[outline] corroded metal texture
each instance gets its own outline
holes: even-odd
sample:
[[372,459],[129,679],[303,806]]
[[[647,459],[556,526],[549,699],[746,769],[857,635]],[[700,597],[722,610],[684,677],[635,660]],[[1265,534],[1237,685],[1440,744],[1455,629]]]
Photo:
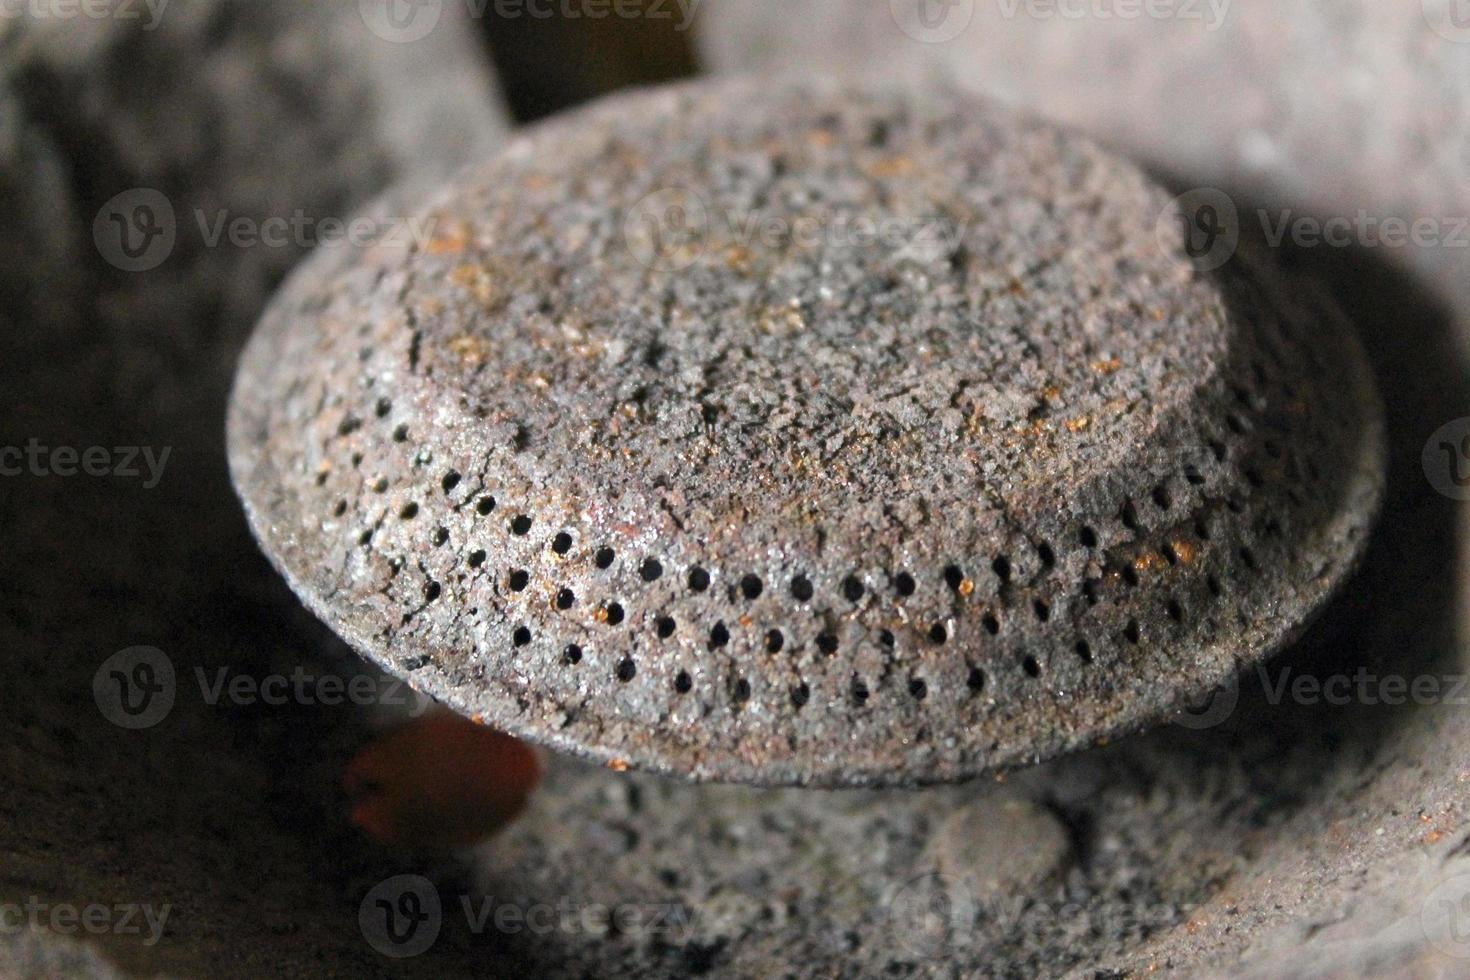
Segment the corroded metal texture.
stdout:
[[378,247],[309,264],[274,302],[242,362],[229,422],[233,474],[261,543],[309,606],[360,650],[462,711],[565,751],[702,778],[831,785],[941,781],[1024,764],[1161,720],[1295,635],[1353,564],[1382,490],[1382,435],[1376,398],[1354,338],[1329,301],[1242,254],[1208,273],[1191,266],[1167,196],[1129,164],[1068,133],[947,92],[900,94],[734,82],[626,96],[534,129],[441,195],[421,215],[435,233],[423,248]]

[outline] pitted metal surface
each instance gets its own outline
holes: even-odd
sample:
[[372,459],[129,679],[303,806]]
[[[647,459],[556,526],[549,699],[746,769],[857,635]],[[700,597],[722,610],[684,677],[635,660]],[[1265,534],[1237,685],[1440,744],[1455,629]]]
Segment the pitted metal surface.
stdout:
[[309,606],[360,650],[461,711],[534,740],[605,761],[712,779],[829,785],[936,782],[1029,763],[1161,720],[1295,635],[1353,565],[1382,490],[1380,409],[1352,333],[1328,301],[1242,254],[1211,273],[1190,266],[1165,193],[1132,166],[1080,138],[965,97],[733,82],[623,96],[533,129],[422,208],[423,247],[389,244],[313,259],[274,302],[241,363],[230,421],[232,471],[260,541]]

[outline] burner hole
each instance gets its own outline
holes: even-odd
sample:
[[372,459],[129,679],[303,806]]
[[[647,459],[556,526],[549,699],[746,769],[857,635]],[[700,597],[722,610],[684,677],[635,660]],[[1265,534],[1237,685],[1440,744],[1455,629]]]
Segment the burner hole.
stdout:
[[948,631],[944,623],[935,623],[930,629],[928,634],[930,641],[936,645],[942,645],[948,640]]
[[661,639],[668,639],[675,633],[677,626],[676,621],[670,617],[665,616],[657,619],[656,624],[656,634]]
[[1186,465],[1183,470],[1185,481],[1194,486],[1199,486],[1205,483],[1205,478],[1198,468],[1192,465]]
[[1085,640],[1078,640],[1075,646],[1075,650],[1079,658],[1085,663],[1093,663],[1093,652],[1089,643]]
[[1079,536],[1079,540],[1083,547],[1090,548],[1095,548],[1098,544],[1098,537],[1096,532],[1091,526],[1084,526],[1080,529]]
[[1255,571],[1257,567],[1256,559],[1252,550],[1248,547],[1241,547],[1239,553],[1241,560],[1249,570]]
[[742,593],[746,600],[753,600],[759,597],[763,590],[763,584],[760,578],[753,574],[747,574],[741,579],[740,588]]
[[566,647],[563,652],[563,662],[568,665],[576,665],[581,661],[583,653],[582,649],[577,644],[571,644]]
[[986,678],[984,672],[978,667],[970,667],[966,683],[968,688],[972,694],[977,694],[984,689],[986,682]]
[[558,533],[554,538],[552,542],[551,547],[554,553],[561,556],[565,555],[571,550],[573,543],[571,535],[564,531]]
[[365,546],[369,545],[373,537],[373,531],[369,529],[363,531],[358,540],[361,546]]
[[740,678],[734,683],[732,691],[732,697],[735,703],[742,704],[748,701],[751,695],[751,690],[749,682],[744,678]]
[[808,601],[814,596],[814,588],[811,582],[805,576],[799,575],[792,580],[790,588],[792,596],[799,601],[804,602]]
[[512,533],[517,536],[524,536],[528,534],[532,526],[532,519],[526,515],[518,515],[510,522],[509,527]]
[[342,421],[338,428],[338,436],[345,437],[350,435],[361,427],[361,421],[355,417],[349,416]]
[[401,424],[393,431],[393,438],[395,442],[403,443],[408,440],[409,431],[406,424]]
[[1155,487],[1152,492],[1152,499],[1156,507],[1167,512],[1172,506],[1172,498],[1167,487],[1161,484]]
[[1208,524],[1205,518],[1201,518],[1195,522],[1195,534],[1203,541],[1208,541],[1211,537],[1211,532]]
[[1182,623],[1184,618],[1184,611],[1180,602],[1175,599],[1170,599],[1165,606],[1166,612],[1170,619],[1178,623]]
[[964,571],[957,565],[951,564],[946,567],[943,572],[943,577],[947,587],[954,591],[958,591],[961,587],[965,579]]
[[513,643],[515,647],[519,648],[527,646],[531,641],[532,637],[531,632],[528,627],[522,626],[516,629],[513,635]]
[[340,500],[336,505],[333,512],[335,517],[340,517],[344,516],[348,509],[348,504],[346,500]]
[[1172,543],[1165,543],[1160,549],[1163,556],[1169,565],[1173,566],[1179,564],[1179,557],[1177,552]]
[[480,568],[485,562],[488,554],[483,550],[477,550],[468,555],[468,563],[471,568]]
[[653,558],[648,558],[640,565],[640,576],[646,582],[653,582],[659,579],[663,573],[663,568],[660,562]]
[[372,489],[378,494],[386,493],[389,487],[389,481],[385,478],[379,478],[373,485]]
[[575,594],[570,588],[564,588],[558,591],[555,601],[556,608],[563,611],[570,609],[575,603]]
[[612,548],[604,546],[596,551],[594,558],[594,564],[599,569],[606,570],[612,565],[615,559],[615,553]]
[[902,597],[907,597],[911,596],[916,592],[917,584],[913,576],[906,572],[901,572],[896,577],[894,583],[897,594]]
[[823,654],[830,655],[835,654],[838,648],[838,639],[834,634],[828,633],[823,633],[818,635],[816,641],[818,648]]
[[510,575],[508,581],[509,587],[512,591],[519,592],[523,591],[528,587],[530,578],[528,572],[524,570],[515,570]]
[[1141,641],[1141,629],[1137,620],[1130,620],[1126,625],[1124,631],[1124,636],[1127,641],[1134,645],[1138,645]]
[[1210,451],[1217,462],[1223,463],[1227,456],[1227,448],[1223,443],[1217,440],[1212,440],[1207,444]]
[[438,599],[442,593],[442,587],[440,583],[436,582],[430,582],[427,587],[425,592],[426,600],[432,602]]
[[772,629],[767,633],[765,641],[766,649],[772,653],[778,653],[784,648],[784,634],[778,629]]
[[1038,556],[1044,569],[1050,569],[1054,567],[1056,563],[1056,556],[1054,551],[1050,544],[1046,542],[1042,542],[1037,547]]
[[625,612],[623,608],[620,604],[613,602],[604,607],[604,615],[607,625],[612,626],[616,626],[621,624],[625,617]]
[[998,556],[992,564],[992,569],[1002,583],[1009,583],[1012,573],[1012,567],[1008,556]]
[[1041,668],[1039,663],[1035,657],[1031,655],[1027,655],[1023,660],[1022,665],[1024,671],[1027,676],[1033,679],[1038,678],[1041,673]]
[[404,506],[400,512],[400,518],[404,520],[412,520],[419,514],[419,504],[411,502]]
[[1130,500],[1130,502],[1125,503],[1120,513],[1120,518],[1123,526],[1131,531],[1137,531],[1139,527],[1136,509]]
[[808,703],[810,696],[810,691],[808,685],[804,683],[801,683],[792,687],[790,691],[790,698],[792,703],[795,708],[799,709]]
[[1213,597],[1218,598],[1224,593],[1222,587],[1217,577],[1212,574],[1207,576],[1206,581],[1207,588]]
[[1137,587],[1140,583],[1140,579],[1136,567],[1129,565],[1121,568],[1121,577],[1125,584],[1130,587]]
[[909,683],[908,689],[911,696],[916,700],[922,701],[927,697],[927,684],[923,679],[917,678],[912,678]]
[[893,648],[897,642],[894,634],[891,630],[885,629],[881,629],[878,635],[880,644],[888,648]]
[[1000,630],[1000,624],[998,619],[994,613],[987,613],[982,619],[983,628],[991,635],[997,635]]
[[441,526],[436,529],[431,539],[433,544],[437,547],[442,546],[448,542],[449,538],[449,533],[447,529]]
[[843,596],[847,601],[855,603],[861,600],[864,594],[865,589],[861,581],[856,576],[850,576],[844,580],[842,588]]
[[392,411],[392,402],[385,398],[378,401],[375,408],[376,416],[380,419],[384,418]]
[[853,701],[856,705],[860,707],[865,705],[869,699],[870,695],[869,689],[864,681],[860,678],[854,675],[851,686],[851,693]]
[[708,589],[711,580],[708,572],[704,569],[699,567],[694,567],[688,574],[687,583],[689,588],[696,593],[703,593]]
[[712,629],[710,633],[708,644],[711,650],[719,649],[725,647],[729,642],[730,637],[728,629],[724,622],[718,622]]
[[629,657],[625,657],[617,666],[615,672],[615,676],[618,681],[622,683],[627,683],[633,680],[636,674],[636,663]]
[[482,516],[486,516],[492,513],[496,506],[496,502],[494,498],[490,496],[481,497],[476,506],[476,510]]
[[674,688],[677,694],[687,694],[692,688],[692,678],[688,672],[681,670],[677,675],[674,682]]
[[447,494],[453,491],[459,484],[462,478],[458,472],[451,470],[442,478],[441,484],[443,491]]
[[1033,601],[1033,610],[1038,621],[1045,623],[1049,620],[1051,610],[1049,604],[1039,598]]

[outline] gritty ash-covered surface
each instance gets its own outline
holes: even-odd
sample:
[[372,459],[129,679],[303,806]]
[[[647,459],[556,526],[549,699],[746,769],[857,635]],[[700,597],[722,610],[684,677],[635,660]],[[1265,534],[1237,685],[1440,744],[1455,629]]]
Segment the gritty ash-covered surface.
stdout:
[[1293,636],[1351,566],[1381,490],[1381,423],[1358,348],[1328,301],[1241,260],[1206,276],[1185,261],[1165,195],[1131,166],[1078,138],[943,91],[908,95],[738,83],[690,86],[615,100],[536,129],[446,193],[426,213],[437,236],[424,249],[374,249],[334,275],[307,268],[274,303],[243,361],[231,417],[232,468],[259,537],[310,607],[361,650],[464,712],[561,749],[701,778],[835,785],[939,781],[1039,760],[1160,719]]

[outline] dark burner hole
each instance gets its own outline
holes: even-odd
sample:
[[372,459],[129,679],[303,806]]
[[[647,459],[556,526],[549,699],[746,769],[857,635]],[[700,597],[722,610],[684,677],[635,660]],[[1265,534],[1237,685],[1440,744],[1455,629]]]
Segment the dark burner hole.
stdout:
[[636,674],[636,663],[629,657],[625,657],[617,666],[615,670],[615,676],[618,681],[622,683],[627,683],[633,680]]
[[532,524],[532,519],[526,515],[518,515],[511,521],[509,526],[512,533],[518,536],[525,536],[531,530]]
[[953,564],[947,566],[943,571],[943,578],[947,587],[952,590],[958,591],[964,581],[965,577],[963,570],[957,565]]
[[968,688],[972,694],[977,694],[984,689],[986,682],[984,671],[977,667],[971,667],[969,670],[966,683]]
[[902,597],[907,597],[911,596],[916,592],[917,584],[913,576],[906,572],[902,572],[897,575],[894,583],[897,594]]
[[808,685],[803,683],[793,686],[790,690],[790,696],[791,702],[795,708],[799,709],[808,703],[810,696],[810,691]]
[[753,600],[760,596],[763,590],[763,584],[760,578],[753,574],[747,574],[741,580],[740,587],[742,595],[748,600]]
[[488,554],[483,550],[476,550],[469,555],[468,562],[471,568],[480,568],[485,562]]
[[879,631],[878,637],[880,644],[888,648],[893,648],[896,643],[896,639],[894,633],[886,628]]
[[570,609],[575,603],[575,593],[570,589],[564,588],[558,591],[555,601],[556,608],[564,611]]
[[1126,625],[1123,634],[1126,640],[1130,643],[1136,645],[1141,642],[1141,629],[1137,620],[1130,620]]
[[447,529],[443,527],[438,527],[434,532],[431,540],[435,547],[440,547],[447,543],[449,539],[449,533]]
[[602,547],[597,550],[594,556],[594,564],[599,569],[608,569],[613,563],[615,559],[615,553],[613,549],[609,547]]
[[1167,562],[1171,565],[1177,565],[1179,561],[1179,557],[1177,551],[1171,543],[1167,543],[1162,546],[1160,550]]
[[376,405],[375,411],[378,418],[384,418],[392,411],[392,402],[385,398],[379,400]]
[[521,626],[516,629],[513,635],[513,645],[518,648],[526,646],[530,643],[532,638],[531,631],[526,626]]
[[1048,622],[1050,615],[1050,607],[1044,600],[1038,599],[1033,601],[1033,610],[1036,617],[1040,622]]
[[1000,630],[1000,624],[998,618],[993,614],[986,614],[982,619],[982,625],[986,632],[992,635],[997,635]]
[[830,655],[835,654],[838,648],[838,639],[834,634],[828,633],[820,633],[816,640],[818,648],[823,654]]
[[1034,679],[1039,677],[1041,673],[1041,666],[1034,656],[1029,655],[1023,658],[1022,664],[1023,670],[1027,676]]
[[1206,481],[1204,476],[1197,468],[1192,465],[1186,465],[1183,470],[1184,476],[1187,482],[1192,485],[1197,486],[1203,485]]
[[361,546],[367,546],[372,541],[373,535],[373,531],[370,529],[363,531],[359,537],[358,541]]
[[863,597],[865,589],[863,584],[856,576],[849,576],[844,581],[842,588],[842,592],[844,597],[847,601],[856,603]]
[[804,602],[808,601],[814,596],[814,588],[811,582],[804,576],[798,575],[791,582],[790,590],[793,597],[799,601]]
[[524,570],[516,570],[511,573],[508,582],[511,590],[517,592],[523,591],[528,587],[530,579],[529,573]]
[[673,618],[665,616],[657,619],[656,624],[656,635],[661,639],[668,639],[675,633],[677,626],[676,622]]
[[443,491],[447,494],[453,491],[459,484],[462,478],[458,472],[450,470],[442,479],[441,484]]
[[1075,650],[1079,658],[1085,663],[1093,663],[1093,652],[1089,643],[1085,640],[1078,640],[1075,646]]
[[640,576],[646,582],[653,582],[659,579],[663,573],[663,568],[660,562],[653,558],[648,558],[640,565]]
[[1037,550],[1038,556],[1044,569],[1050,569],[1054,567],[1056,563],[1056,555],[1049,543],[1043,542],[1038,545]]
[[1211,574],[1206,577],[1206,582],[1207,588],[1213,597],[1218,598],[1222,595],[1223,591],[1221,584],[1216,576]]
[[476,504],[476,511],[482,516],[486,516],[492,513],[496,506],[496,502],[494,498],[489,496],[484,496]]
[[577,644],[571,644],[564,649],[562,658],[564,663],[570,665],[576,665],[581,661],[583,653],[582,649]]
[[393,431],[393,440],[398,443],[403,443],[407,441],[409,433],[408,428],[406,424],[401,424]]
[[1140,579],[1137,571],[1135,567],[1131,565],[1127,565],[1122,568],[1120,573],[1124,583],[1130,587],[1137,587],[1140,583]]
[[861,678],[854,675],[851,686],[851,693],[854,703],[859,706],[865,705],[869,699],[870,695],[869,689],[866,684]]
[[1252,550],[1248,547],[1241,547],[1239,550],[1240,557],[1245,566],[1251,571],[1255,571],[1257,567],[1256,559]]
[[701,593],[706,591],[709,587],[711,580],[709,573],[704,569],[699,567],[695,567],[688,572],[687,583],[692,592]]
[[1093,548],[1097,547],[1099,540],[1096,532],[1091,526],[1083,526],[1079,532],[1079,540],[1082,545],[1087,548]]
[[925,681],[919,678],[914,678],[910,680],[908,688],[910,695],[916,700],[924,700],[927,695],[927,685]]
[[432,602],[438,599],[442,593],[442,587],[440,583],[436,582],[430,582],[427,587],[425,592],[426,600]]
[[1162,510],[1169,510],[1172,505],[1172,498],[1167,488],[1163,485],[1159,485],[1154,488],[1152,492],[1152,499],[1156,507]]
[[336,505],[333,512],[335,517],[340,517],[344,516],[348,508],[348,504],[346,500],[340,500]]
[[1130,500],[1130,502],[1125,503],[1120,513],[1120,518],[1125,528],[1136,532],[1139,528],[1138,519],[1136,509]]
[[748,680],[741,678],[734,683],[732,691],[732,697],[735,703],[742,704],[748,701],[751,695],[751,688]]
[[354,417],[349,416],[340,423],[337,431],[339,436],[344,437],[350,435],[361,427],[361,421]]
[[406,520],[412,520],[419,514],[419,505],[411,501],[401,509],[400,514],[401,519]]
[[946,627],[943,623],[935,623],[930,629],[928,634],[930,641],[936,645],[942,645],[948,640],[948,631]]
[[1178,600],[1172,599],[1166,603],[1165,609],[1169,618],[1178,623],[1182,623],[1184,618],[1184,611],[1181,604]]
[[677,675],[674,682],[674,688],[677,694],[687,694],[692,688],[692,678],[688,672],[681,670]]
[[379,478],[373,485],[372,489],[378,494],[386,493],[389,487],[389,481],[385,478]]
[[553,552],[558,555],[564,556],[571,550],[573,543],[571,535],[566,532],[559,532],[554,538],[551,545]]
[[362,452],[354,452],[351,457],[351,463],[354,468],[360,467],[364,458]]
[[1012,574],[1012,568],[1010,560],[1007,556],[998,556],[992,563],[992,569],[1002,583],[1006,583],[1010,581]]
[[610,626],[615,626],[619,625],[624,621],[625,615],[625,611],[621,605],[617,603],[609,603],[604,610],[606,623]]
[[772,653],[778,653],[783,649],[785,641],[783,633],[778,629],[772,629],[767,633],[765,641],[766,649]]
[[730,636],[727,626],[722,622],[718,622],[711,630],[708,643],[710,650],[724,648],[729,642]]

